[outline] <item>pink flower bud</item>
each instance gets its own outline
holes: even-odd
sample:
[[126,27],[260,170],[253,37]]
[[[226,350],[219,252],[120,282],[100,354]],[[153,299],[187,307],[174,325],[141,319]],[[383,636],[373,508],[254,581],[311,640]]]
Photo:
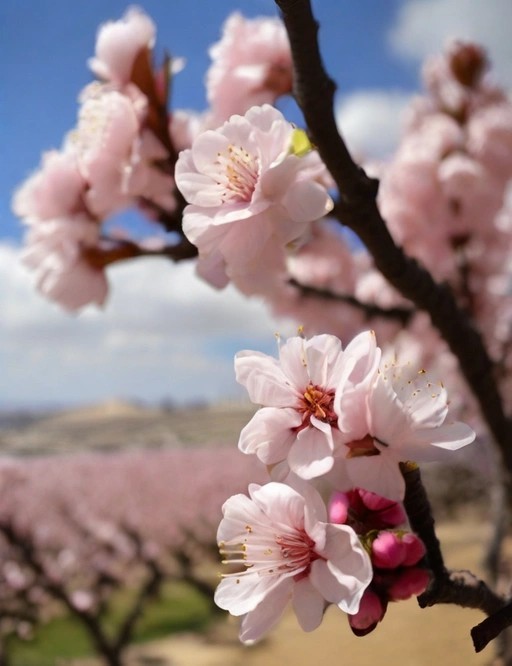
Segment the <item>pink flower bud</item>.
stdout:
[[400,503],[390,500],[375,493],[361,489],[358,489],[359,494],[365,506],[371,511],[377,514],[374,518],[376,521],[378,515],[379,528],[395,527],[406,522],[406,517],[404,509]]
[[371,632],[384,616],[386,611],[386,605],[381,599],[371,588],[367,588],[362,596],[358,612],[356,614],[348,616],[350,626],[354,634],[358,636],[363,636]]
[[392,532],[381,532],[373,542],[371,556],[373,565],[378,568],[393,569],[402,565],[406,554],[406,547],[403,543],[401,538],[396,534]]
[[428,571],[424,569],[416,567],[406,569],[398,575],[393,584],[388,587],[388,596],[390,601],[406,600],[413,596],[416,596],[424,592],[429,582],[430,577]]
[[426,550],[422,541],[413,533],[408,533],[402,536],[402,542],[405,547],[405,556],[402,564],[405,566],[411,566],[416,564],[424,557]]

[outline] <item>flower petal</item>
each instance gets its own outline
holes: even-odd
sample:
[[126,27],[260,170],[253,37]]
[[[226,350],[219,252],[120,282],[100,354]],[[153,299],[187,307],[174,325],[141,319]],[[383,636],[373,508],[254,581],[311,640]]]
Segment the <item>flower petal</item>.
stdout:
[[277,360],[271,356],[255,351],[241,351],[235,355],[235,366],[236,380],[246,387],[252,402],[265,406],[282,407],[294,407],[297,401],[296,392],[283,372]]
[[238,446],[243,453],[250,454],[256,454],[260,460],[266,464],[274,464],[287,458],[290,448],[297,437],[294,429],[301,424],[301,416],[296,410],[287,408],[264,407],[257,411],[247,425],[241,430]]
[[304,631],[312,631],[318,627],[321,623],[326,604],[324,598],[312,584],[308,578],[303,578],[295,584],[293,591],[293,607],[300,625]]
[[267,632],[274,627],[281,617],[292,594],[293,582],[291,578],[285,578],[279,580],[279,585],[275,586],[260,603],[243,618],[239,635],[240,640],[244,643],[252,643],[257,641]]
[[[332,436],[330,432],[331,428],[328,424],[321,424],[327,426],[324,432],[317,427],[306,427],[297,434],[297,440],[292,446],[288,455],[288,463],[292,471],[300,477],[304,479],[311,479],[322,475],[328,472],[332,467],[334,461],[333,456],[333,449]],[[314,418],[313,416],[310,423],[313,423]]]

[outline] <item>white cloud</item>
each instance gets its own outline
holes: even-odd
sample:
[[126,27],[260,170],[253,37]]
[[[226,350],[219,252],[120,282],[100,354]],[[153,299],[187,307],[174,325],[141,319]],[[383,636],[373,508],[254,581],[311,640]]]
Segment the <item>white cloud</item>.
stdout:
[[382,158],[388,156],[396,149],[400,136],[405,109],[411,97],[410,93],[393,90],[361,90],[342,98],[337,105],[336,112],[337,123],[352,153],[358,158]]
[[480,42],[488,49],[498,81],[508,86],[512,85],[512,40],[510,36],[512,21],[512,1],[504,0],[406,0],[398,13],[397,19],[389,34],[390,45],[395,52],[404,57],[419,60],[423,59],[426,55],[439,52],[451,38],[471,39]]
[[293,330],[291,326],[272,320],[262,303],[244,298],[233,289],[217,292],[195,277],[192,263],[173,264],[165,260],[152,259],[136,261],[115,267],[110,271],[111,295],[104,311],[88,308],[78,315],[69,315],[37,294],[32,287],[30,277],[19,263],[19,249],[0,243],[0,297],[2,304],[0,323],[0,366],[3,372],[0,387],[0,404],[22,404],[94,401],[113,396],[154,400],[169,397],[177,401],[196,399],[218,400],[235,395],[241,395],[234,379],[232,355],[241,348],[253,348],[272,353],[275,344],[273,334],[279,328],[285,335]]

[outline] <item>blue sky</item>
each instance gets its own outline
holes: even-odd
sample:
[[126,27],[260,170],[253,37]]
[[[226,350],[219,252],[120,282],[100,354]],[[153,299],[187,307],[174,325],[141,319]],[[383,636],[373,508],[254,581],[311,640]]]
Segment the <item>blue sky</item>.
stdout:
[[[103,21],[120,18],[129,4],[119,0],[81,0],[71,3],[64,0],[3,0],[0,4],[3,49],[0,61],[0,129],[3,135],[0,156],[0,291],[3,313],[0,323],[0,362],[5,376],[0,391],[0,405],[79,402],[100,400],[113,395],[151,400],[169,396],[179,400],[202,398],[214,400],[237,394],[231,369],[233,353],[244,345],[271,351],[276,324],[258,303],[244,304],[234,292],[215,293],[194,279],[189,266],[174,268],[162,262],[119,268],[113,275],[112,296],[104,312],[88,310],[73,318],[33,293],[27,276],[16,262],[23,231],[9,209],[13,190],[38,164],[41,151],[59,147],[64,133],[75,125],[78,92],[91,78],[85,62],[93,55],[96,30]],[[313,4],[321,25],[320,40],[328,69],[339,85],[339,122],[355,152],[381,156],[391,151],[398,138],[400,115],[408,99],[419,87],[419,63],[427,53],[439,50],[449,36],[479,38],[490,50],[502,82],[511,85],[512,46],[508,31],[512,22],[511,0],[368,0],[327,2],[319,0]],[[272,0],[165,0],[148,0],[138,3],[155,21],[158,28],[157,47],[186,58],[186,68],[175,80],[174,106],[202,110],[205,106],[203,78],[209,63],[207,48],[219,38],[222,22],[235,9],[248,16],[277,14]],[[186,283],[186,290],[179,290],[180,279]]]

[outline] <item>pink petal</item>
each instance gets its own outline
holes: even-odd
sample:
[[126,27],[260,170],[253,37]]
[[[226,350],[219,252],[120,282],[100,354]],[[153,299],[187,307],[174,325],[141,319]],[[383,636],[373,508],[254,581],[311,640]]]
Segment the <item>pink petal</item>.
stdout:
[[331,210],[333,206],[332,200],[323,186],[314,182],[308,182],[300,181],[295,183],[288,188],[286,194],[283,198],[283,204],[291,218],[299,223],[304,222],[311,222],[321,218]]

